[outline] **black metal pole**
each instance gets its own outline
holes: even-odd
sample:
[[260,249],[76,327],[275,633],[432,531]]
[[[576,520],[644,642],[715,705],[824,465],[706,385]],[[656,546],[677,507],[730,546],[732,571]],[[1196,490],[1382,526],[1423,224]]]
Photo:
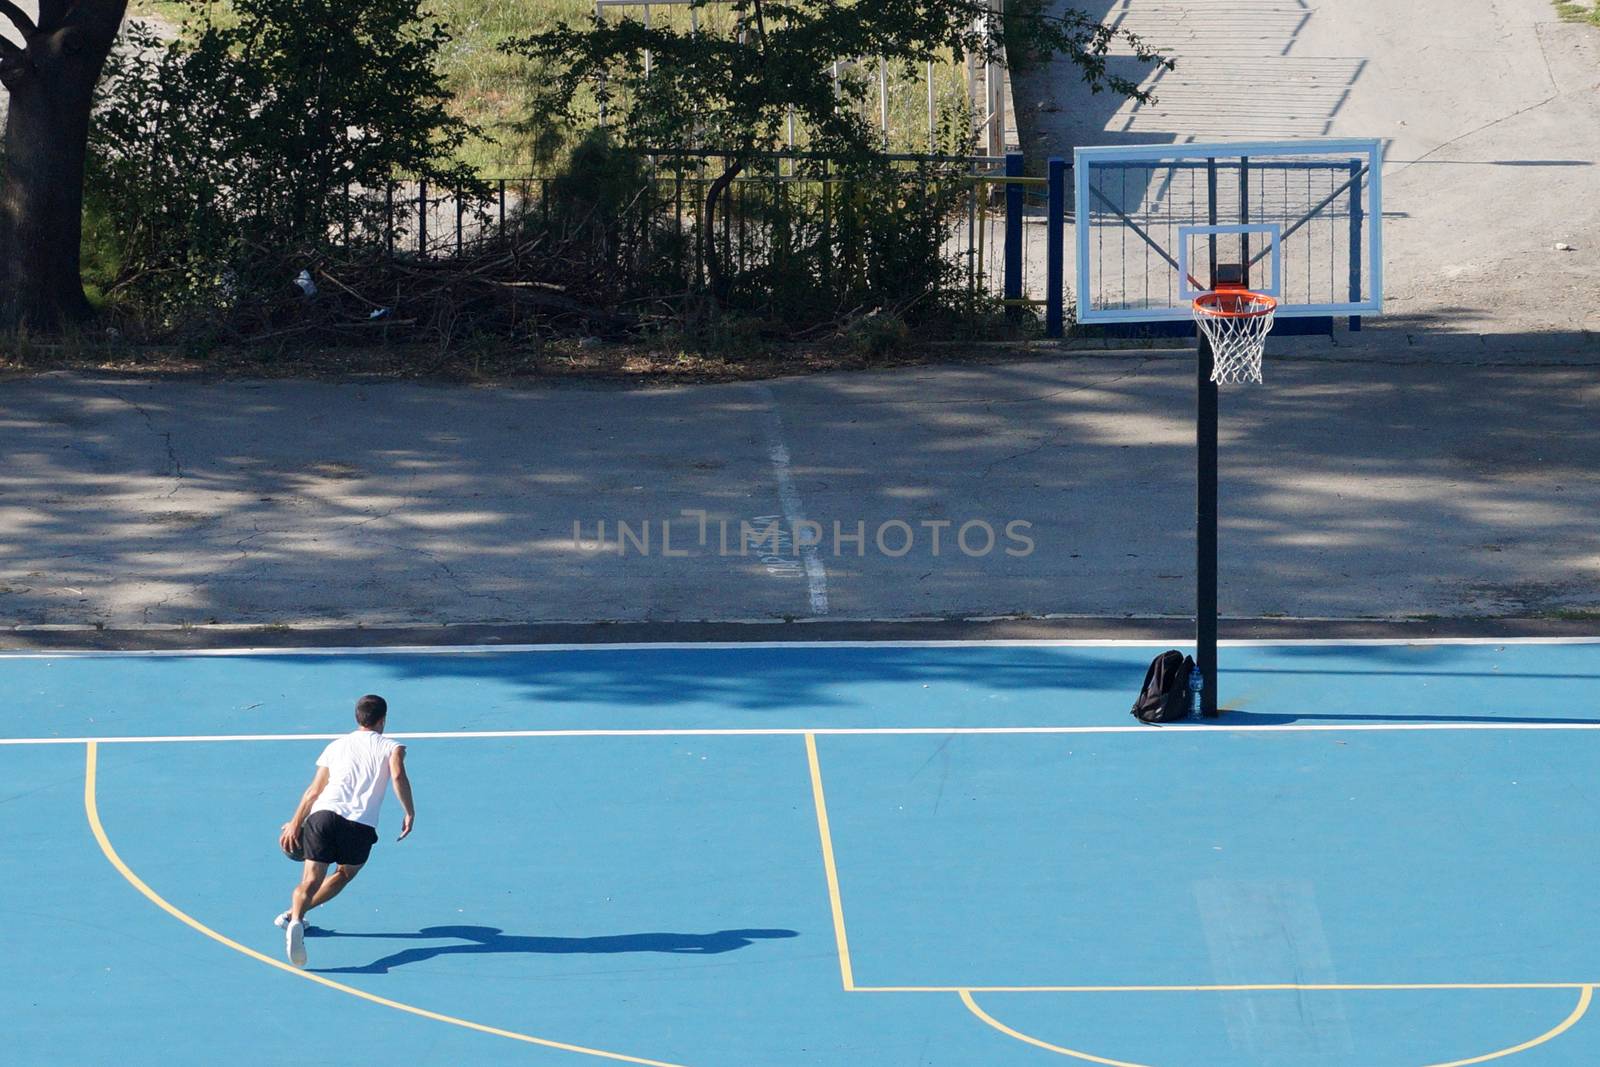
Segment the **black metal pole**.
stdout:
[[1204,717],[1218,717],[1217,665],[1218,589],[1218,386],[1212,379],[1214,355],[1209,339],[1202,329],[1199,333],[1197,367],[1197,438],[1196,579],[1196,663],[1204,679],[1200,710]]

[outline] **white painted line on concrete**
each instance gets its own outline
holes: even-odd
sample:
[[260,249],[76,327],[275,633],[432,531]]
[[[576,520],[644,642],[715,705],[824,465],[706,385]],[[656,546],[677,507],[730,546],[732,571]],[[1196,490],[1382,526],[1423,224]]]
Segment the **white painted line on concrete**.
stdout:
[[[931,623],[948,624],[1008,622],[1032,623],[1053,622],[1123,623],[1132,622],[1192,624],[1192,616],[1180,614],[1143,614],[1136,617],[1109,618],[1103,615],[1064,612],[1036,614],[889,616],[830,616],[826,619],[733,616],[686,620],[650,620],[615,618],[543,618],[517,621],[497,620],[472,620],[438,623],[411,621],[366,621],[320,619],[243,622],[85,624],[81,623],[0,625],[0,633],[206,633],[279,631],[358,630],[374,632],[432,630],[444,632],[475,628],[542,627],[618,625],[623,626],[663,625],[792,626],[811,624],[897,624]],[[1264,620],[1258,617],[1221,615],[1222,622],[1271,623],[1339,623],[1365,625],[1413,624],[1417,619],[1403,615],[1329,616],[1278,616]]]
[[798,492],[794,484],[790,468],[790,456],[783,438],[783,429],[775,395],[767,385],[758,385],[757,389],[763,401],[762,422],[768,445],[768,453],[775,475],[780,503],[804,565],[808,587],[810,608],[813,615],[822,616],[829,612],[826,573],[816,544],[798,545],[800,527],[807,522]]
[[[385,735],[398,740],[458,740],[553,738],[775,737],[814,735],[824,736],[1079,735],[1102,734],[1186,734],[1215,736],[1270,733],[1598,731],[1600,722],[1511,722],[1489,723],[1476,722],[1372,723],[1336,724],[1325,723],[1252,725],[1203,724],[1131,725],[979,727],[819,727],[611,729],[564,729],[434,732],[397,732]],[[9,746],[140,743],[182,743],[320,741],[334,740],[344,734],[260,734],[256,735],[173,735],[40,738],[0,738],[0,747]]]
[[[578,652],[770,650],[774,649],[977,648],[1184,648],[1186,642],[1154,639],[1053,639],[996,639],[785,641],[647,642],[301,647],[257,647],[119,650],[0,650],[0,659],[141,658],[257,656],[355,656],[533,654]],[[1600,645],[1600,636],[1538,637],[1262,639],[1223,639],[1218,646],[1230,648],[1279,647],[1489,646]],[[1307,666],[1307,673],[1316,673],[1317,667]]]

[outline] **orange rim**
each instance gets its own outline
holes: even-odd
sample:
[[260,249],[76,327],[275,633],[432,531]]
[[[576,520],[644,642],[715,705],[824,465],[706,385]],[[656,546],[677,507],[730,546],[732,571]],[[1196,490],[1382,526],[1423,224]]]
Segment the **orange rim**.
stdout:
[[1271,296],[1240,289],[1204,293],[1193,300],[1193,309],[1197,315],[1219,318],[1252,318],[1273,314],[1279,302]]

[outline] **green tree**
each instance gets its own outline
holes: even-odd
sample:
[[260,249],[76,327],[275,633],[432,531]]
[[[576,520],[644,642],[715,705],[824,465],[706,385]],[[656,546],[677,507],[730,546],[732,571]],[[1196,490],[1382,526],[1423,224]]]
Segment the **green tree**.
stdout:
[[471,188],[471,174],[451,159],[470,129],[453,116],[437,60],[451,38],[444,27],[426,16],[421,0],[235,0],[227,24],[207,20],[186,37],[164,43],[137,32],[109,65],[93,132],[92,193],[115,230],[129,291],[174,304],[198,297],[206,287],[238,295],[260,283],[285,286],[281,256],[313,252],[345,234],[376,241],[384,232],[386,183],[403,174]]
[[[731,183],[761,154],[783,146],[791,113],[804,128],[808,148],[846,167],[862,167],[883,151],[881,136],[864,114],[871,83],[859,67],[847,68],[835,82],[834,61],[863,56],[879,57],[910,75],[942,57],[972,55],[985,62],[998,57],[1002,35],[1012,51],[1037,61],[1060,53],[1075,63],[1094,92],[1109,90],[1144,101],[1150,94],[1107,67],[1110,46],[1121,40],[1146,64],[1172,66],[1137,36],[1099,23],[1092,15],[1074,9],[1048,16],[1039,4],[1027,4],[1003,25],[986,0],[727,0],[717,5],[732,15],[732,28],[721,33],[645,25],[632,17],[590,20],[507,42],[507,50],[537,60],[550,80],[537,93],[536,121],[578,127],[594,121],[594,105],[602,106],[621,143],[634,147],[709,150],[724,153],[722,168],[706,192],[703,232],[712,234],[718,206]],[[705,259],[713,293],[724,298],[728,281],[713,241],[705,241]]]

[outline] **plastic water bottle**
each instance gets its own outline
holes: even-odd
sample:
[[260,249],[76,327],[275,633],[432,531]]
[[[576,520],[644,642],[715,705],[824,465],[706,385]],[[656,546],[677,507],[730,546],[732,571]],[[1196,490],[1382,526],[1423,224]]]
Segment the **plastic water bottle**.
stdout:
[[1202,695],[1205,683],[1204,676],[1198,665],[1193,665],[1189,675],[1190,698],[1189,703],[1189,716],[1196,717],[1201,715],[1203,706]]

